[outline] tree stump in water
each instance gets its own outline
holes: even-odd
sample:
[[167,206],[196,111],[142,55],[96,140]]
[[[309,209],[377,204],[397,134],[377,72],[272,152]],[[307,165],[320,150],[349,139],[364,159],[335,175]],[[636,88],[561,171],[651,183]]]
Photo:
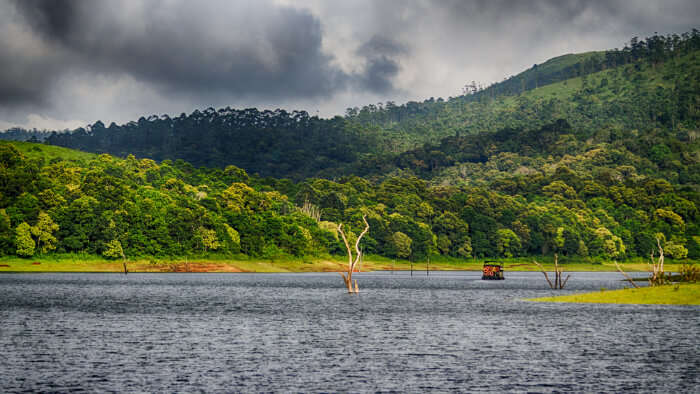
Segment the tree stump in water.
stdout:
[[539,267],[549,285],[551,289],[557,289],[555,290],[563,289],[571,275],[567,275],[566,279],[562,283],[563,268],[560,268],[558,264],[558,256],[555,252],[554,258],[555,278],[554,284],[551,282],[546,271],[544,269],[542,265],[537,262],[533,260],[533,263]]

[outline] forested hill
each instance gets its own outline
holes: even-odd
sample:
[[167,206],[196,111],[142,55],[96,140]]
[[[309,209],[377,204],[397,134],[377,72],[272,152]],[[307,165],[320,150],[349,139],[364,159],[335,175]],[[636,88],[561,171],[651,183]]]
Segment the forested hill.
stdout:
[[646,258],[659,237],[668,259],[700,258],[698,191],[657,178],[635,174],[633,169],[623,167],[593,175],[561,166],[542,173],[525,173],[493,183],[488,187],[468,185],[434,185],[413,176],[389,176],[377,183],[358,177],[345,177],[336,182],[323,179],[309,179],[296,184],[283,180],[257,178],[236,167],[216,168],[195,168],[182,160],[157,163],[152,160],[97,155],[36,143],[0,142],[0,254],[27,257],[50,253],[98,254],[108,258],[147,256],[219,255],[241,258],[240,254],[271,259],[283,256],[317,256],[346,253],[335,229],[342,222],[351,239],[363,228],[362,215],[366,215],[371,229],[362,242],[364,252],[419,261],[433,254],[460,258],[525,256],[558,253],[564,262],[574,259],[625,259],[638,256]]
[[508,128],[492,133],[446,137],[436,144],[427,144],[400,154],[362,163],[355,172],[367,176],[383,174],[419,176],[436,184],[451,185],[467,184],[487,186],[499,189],[525,176],[552,174],[558,167],[565,167],[575,171],[581,176],[592,179],[608,179],[601,184],[610,185],[610,179],[628,179],[638,177],[662,178],[674,184],[697,190],[700,183],[700,141],[696,130],[679,130],[675,131],[660,129],[648,132],[604,128],[592,133],[577,131],[566,120],[560,119],[535,129]]
[[309,116],[305,111],[259,111],[255,109],[236,110],[229,108],[217,110],[210,108],[203,111],[196,110],[191,114],[172,118],[168,116],[153,116],[119,126],[114,123],[107,127],[99,121],[85,129],[78,129],[71,133],[53,134],[45,141],[50,144],[68,147],[96,153],[109,153],[124,157],[130,154],[157,160],[172,159],[183,159],[196,166],[222,167],[233,164],[250,172],[270,176],[300,179],[313,175],[332,175],[343,171],[343,167],[358,160],[359,156],[374,146],[374,137],[359,130],[349,130],[344,119],[340,117],[325,120]]
[[[700,34],[695,30],[680,36],[654,36],[643,40],[633,39],[622,49],[557,57],[484,89],[473,86],[468,88],[465,95],[447,100],[435,99],[398,105],[388,103],[348,109],[346,117],[322,119],[300,112],[219,109],[210,108],[176,117],[150,116],[122,125],[97,123],[68,133],[54,133],[46,138],[47,143],[99,153],[108,153],[123,157],[129,154],[159,160],[182,159],[196,166],[222,167],[235,165],[255,174],[300,180],[310,177],[335,178],[351,174],[384,176],[392,171],[412,167],[397,155],[419,149],[440,150],[445,138],[511,130],[535,131],[562,119],[570,126],[571,134],[580,141],[599,140],[604,135],[658,135],[661,130],[673,139],[677,133],[693,138],[700,119],[698,100],[700,89]],[[440,167],[474,159],[442,153],[449,157]],[[423,169],[417,168],[412,172],[420,176],[427,175]],[[436,177],[429,160],[430,178]],[[15,138],[20,139],[22,133],[15,131]],[[528,156],[528,152],[512,152]]]
[[421,103],[411,102],[398,106],[392,103],[349,109],[347,118],[355,128],[371,129],[388,141],[387,148],[396,154],[428,142],[434,143],[447,136],[492,132],[504,129],[537,129],[560,118],[566,120],[576,132],[592,133],[605,128],[646,131],[657,129],[697,129],[699,116],[698,101],[700,90],[700,33],[695,30],[682,36],[656,36],[641,40],[634,39],[624,49],[557,57],[506,80],[483,89],[474,86],[468,87],[468,94],[447,100],[431,99]]

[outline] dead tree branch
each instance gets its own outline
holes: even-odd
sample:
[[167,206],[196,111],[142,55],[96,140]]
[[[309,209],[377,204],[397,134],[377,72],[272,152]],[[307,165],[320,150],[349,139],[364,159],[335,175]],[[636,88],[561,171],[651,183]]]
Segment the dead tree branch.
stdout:
[[621,267],[617,262],[618,261],[614,261],[615,264],[619,272],[636,288],[638,288],[639,287],[630,276],[623,271]]
[[554,287],[548,276],[547,272],[545,271],[543,266],[539,263],[533,260],[533,263],[539,267],[544,276],[550,287],[551,288],[553,289]]
[[568,274],[562,283],[563,268],[558,265],[558,256],[555,252],[554,261],[555,279],[553,284],[548,276],[547,272],[545,271],[543,266],[539,263],[533,260],[533,263],[538,266],[543,274],[549,285],[551,289],[559,290],[564,288],[570,277]]

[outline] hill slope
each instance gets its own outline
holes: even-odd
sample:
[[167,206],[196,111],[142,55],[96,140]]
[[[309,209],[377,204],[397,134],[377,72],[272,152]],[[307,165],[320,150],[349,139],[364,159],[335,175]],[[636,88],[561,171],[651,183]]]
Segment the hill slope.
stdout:
[[[113,255],[117,244],[129,255],[170,255],[212,252],[258,256],[300,255],[344,252],[333,231],[341,221],[350,230],[360,228],[365,214],[372,228],[363,242],[364,251],[394,258],[422,259],[432,254],[465,258],[472,256],[507,257],[559,253],[563,258],[620,259],[648,256],[659,237],[669,258],[700,257],[700,230],[697,207],[700,203],[700,150],[697,132],[700,120],[700,70],[698,34],[694,33],[657,53],[658,38],[649,38],[640,48],[560,57],[491,87],[458,98],[351,111],[346,118],[319,119],[302,112],[213,109],[177,117],[147,117],[121,126],[98,123],[72,133],[50,135],[48,142],[98,152],[111,152],[126,158],[85,154],[46,145],[0,143],[0,253],[27,255],[49,250]],[[300,182],[248,174],[231,162],[264,176],[289,177]]]
[[698,214],[699,194],[661,179],[636,175],[618,177],[613,173],[591,174],[560,166],[544,173],[527,173],[491,183],[489,187],[432,185],[416,177],[390,176],[376,183],[357,177],[347,177],[335,182],[323,179],[310,179],[298,184],[272,179],[253,178],[237,167],[196,169],[184,161],[156,163],[148,159],[118,159],[107,155],[75,160],[79,152],[45,160],[52,150],[40,145],[26,149],[32,157],[25,156],[11,142],[0,145],[0,253],[27,257],[52,252],[91,253],[113,258],[124,253],[129,256],[178,256],[213,252],[227,255],[242,254],[270,258],[345,252],[335,233],[336,223],[344,223],[351,236],[362,228],[362,215],[366,215],[371,227],[362,244],[365,252],[396,258],[425,259],[428,255],[500,257],[529,256],[558,252],[562,258],[622,259],[647,255],[660,236],[668,258],[700,257]]
[[[591,134],[605,128],[646,131],[657,129],[697,129],[700,118],[698,111],[698,96],[700,92],[700,52],[694,50],[655,64],[642,59],[635,62],[547,84],[516,94],[496,94],[502,87],[511,85],[519,76],[474,94],[451,99],[447,101],[434,100],[421,103],[408,103],[402,106],[368,107],[352,112],[348,119],[357,127],[371,129],[386,140],[399,142],[389,150],[396,153],[449,136],[493,132],[507,128],[538,128],[560,118],[567,120],[576,132]],[[523,81],[528,79],[529,70],[523,73]]]
[[208,109],[177,117],[153,116],[119,126],[114,124],[107,127],[100,122],[68,134],[53,134],[46,139],[49,143],[93,152],[163,159],[183,159],[197,166],[224,166],[232,164],[264,176],[285,177],[300,180],[310,176],[335,177],[357,173],[358,168],[375,161],[384,162],[392,156],[430,143],[436,144],[446,137],[495,132],[506,129],[536,130],[559,119],[566,120],[577,138],[585,139],[602,132],[617,133],[636,130],[641,136],[661,130],[676,132],[695,132],[700,122],[698,100],[700,89],[700,34],[694,31],[681,37],[652,37],[640,42],[635,40],[623,50],[560,56],[487,88],[445,101],[430,99],[421,103],[411,102],[399,106],[392,104],[349,109],[346,118],[320,119],[302,112]]

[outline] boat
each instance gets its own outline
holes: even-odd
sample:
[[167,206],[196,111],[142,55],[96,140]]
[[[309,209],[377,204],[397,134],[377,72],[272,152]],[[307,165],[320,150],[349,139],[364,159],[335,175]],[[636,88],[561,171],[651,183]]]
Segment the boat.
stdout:
[[485,261],[482,272],[482,280],[505,280],[503,273],[504,272],[503,265],[496,261]]

